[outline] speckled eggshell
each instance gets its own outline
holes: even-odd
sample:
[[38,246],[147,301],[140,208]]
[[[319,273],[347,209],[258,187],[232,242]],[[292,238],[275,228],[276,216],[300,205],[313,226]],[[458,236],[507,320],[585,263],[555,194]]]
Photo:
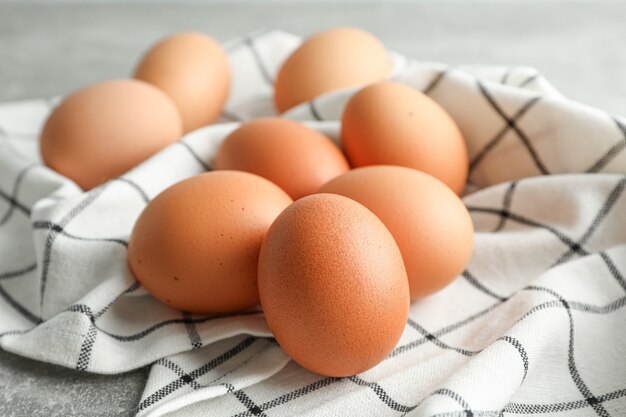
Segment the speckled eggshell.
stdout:
[[128,261],[135,278],[157,299],[173,308],[196,313],[228,313],[248,309],[258,304],[257,273],[257,263],[262,240],[270,225],[284,208],[293,201],[278,187],[265,179],[249,173],[230,171],[214,171],[186,179],[168,188],[150,202],[137,220],[130,239]]
[[142,59],[137,68],[134,77],[151,83],[165,91],[175,102],[181,113],[185,133],[209,124],[220,116],[229,93],[231,77],[230,66],[226,52],[216,40],[202,33],[196,32],[180,32],[172,35],[162,40],[151,48]]
[[430,174],[442,181],[458,194],[462,193],[468,174],[468,155],[466,145],[459,129],[454,121],[443,108],[427,96],[410,86],[395,82],[381,82],[364,88],[350,99],[344,111],[342,119],[341,139],[344,149],[352,166],[357,167],[372,165],[398,165],[414,168]]
[[215,169],[226,169],[247,171],[261,176],[275,183],[288,193],[294,200],[316,192],[324,183],[348,170],[349,165],[341,150],[328,138],[315,130],[295,121],[277,118],[264,118],[247,122],[229,135],[222,143],[212,163]]
[[275,84],[275,95],[274,100],[277,110],[281,113],[301,103],[311,100],[317,96],[338,89],[363,85],[383,80],[391,74],[392,68],[391,59],[383,44],[368,32],[354,28],[335,28],[318,33],[306,39],[304,43],[289,56],[280,69]]
[[261,302],[269,326],[280,345],[295,361],[308,370],[327,376],[347,376],[362,372],[381,362],[396,345],[404,329],[409,310],[409,294],[407,278],[400,252],[390,233],[376,216],[360,204],[341,196],[329,194],[318,194],[302,198],[287,208],[271,226],[264,240],[259,260],[259,287]]
[[407,271],[412,301],[428,295],[446,286],[463,271],[469,260],[473,249],[473,225],[470,215],[460,198],[440,181],[429,175],[413,169],[396,166],[373,166],[355,169],[330,181],[319,190],[323,193],[334,193],[348,197],[362,204],[379,217],[393,235],[401,251]]
[[182,122],[177,109],[169,97],[156,87],[139,80],[121,79],[98,83],[82,89],[66,97],[59,106],[54,109],[47,120],[40,136],[40,150],[43,161],[51,168],[74,181],[84,190],[88,190],[124,173],[181,137],[182,133]]

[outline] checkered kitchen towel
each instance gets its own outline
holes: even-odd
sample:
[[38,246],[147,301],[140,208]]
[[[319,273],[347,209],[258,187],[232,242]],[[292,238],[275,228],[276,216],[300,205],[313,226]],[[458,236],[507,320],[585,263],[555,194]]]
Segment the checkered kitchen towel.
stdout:
[[[272,114],[272,82],[281,62],[301,40],[281,32],[266,32],[227,44],[234,71],[234,88],[222,123],[195,131],[125,175],[84,194],[74,183],[42,166],[37,155],[37,133],[56,100],[36,100],[0,106],[0,346],[11,352],[88,372],[117,373],[151,364],[151,372],[136,412],[141,416],[290,416],[294,415],[459,416],[539,415],[590,416],[626,416],[626,129],[624,120],[564,98],[532,68],[452,67],[415,61],[394,55],[395,78],[429,94],[450,112],[466,136],[471,160],[470,184],[465,197],[476,227],[475,253],[466,271],[444,291],[413,304],[404,334],[389,357],[373,369],[351,378],[327,378],[307,372],[291,361],[271,337],[261,311],[221,318],[181,313],[158,303],[135,282],[126,265],[127,242],[133,223],[147,202],[169,185],[210,168],[211,157],[221,139],[243,119]],[[342,107],[355,89],[325,95],[290,111],[287,117],[303,120],[336,139]]]

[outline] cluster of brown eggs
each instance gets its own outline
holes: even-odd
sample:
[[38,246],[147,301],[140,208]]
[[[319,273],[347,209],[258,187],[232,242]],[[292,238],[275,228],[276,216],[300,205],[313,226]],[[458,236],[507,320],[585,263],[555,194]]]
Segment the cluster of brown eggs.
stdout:
[[[459,195],[465,184],[468,167],[467,151],[461,133],[451,117],[434,101],[407,85],[386,81],[393,65],[383,45],[370,34],[353,28],[327,30],[306,40],[281,66],[275,85],[275,106],[280,113],[329,91],[346,87],[365,86],[349,100],[342,116],[341,149],[326,136],[298,122],[280,118],[263,118],[244,123],[225,138],[211,163],[216,170],[175,183],[152,200],[138,218],[129,243],[128,263],[135,277],[155,298],[177,309],[196,313],[225,314],[253,309],[260,303],[272,333],[288,354],[305,368],[324,375],[341,376],[356,374],[377,364],[393,349],[404,329],[410,303],[445,287],[465,268],[473,247],[473,225]],[[212,123],[221,112],[229,93],[230,71],[226,54],[214,40],[197,32],[173,35],[153,47],[142,60],[132,80],[107,81],[70,95],[50,116],[40,138],[43,161],[87,190],[117,176],[193,129]]]

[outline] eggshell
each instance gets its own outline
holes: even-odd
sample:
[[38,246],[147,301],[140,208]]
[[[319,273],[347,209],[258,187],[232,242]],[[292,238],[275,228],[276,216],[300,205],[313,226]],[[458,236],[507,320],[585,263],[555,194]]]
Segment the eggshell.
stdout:
[[429,175],[413,169],[396,166],[372,166],[355,169],[330,181],[319,190],[323,193],[336,193],[350,198],[362,204],[379,217],[392,234],[401,251],[407,272],[412,300],[416,300],[432,293],[446,286],[463,271],[471,256],[473,245],[473,226],[469,213],[461,200],[442,182]]
[[172,35],[162,40],[151,48],[143,58],[136,70],[134,77],[152,83],[167,93],[173,100],[179,109],[183,119],[184,131],[187,132],[209,124],[220,116],[230,90],[231,72],[229,62],[226,53],[219,43],[212,38],[204,34],[196,32],[180,32]]
[[227,169],[247,171],[261,176],[275,183],[288,193],[294,200],[315,192],[327,181],[349,170],[348,163],[340,149],[328,138],[315,130],[295,121],[277,118],[265,118],[247,122],[229,135],[222,143],[214,159],[213,164],[215,169]]
[[42,159],[48,166],[73,180],[84,189],[90,189],[122,174],[163,148],[179,139],[182,134],[182,124],[180,116],[174,104],[168,96],[154,86],[138,80],[113,80],[98,83],[80,90],[65,98],[61,104],[53,110],[46,122],[40,137],[40,148]]
[[391,59],[383,44],[368,32],[353,28],[336,28],[317,33],[306,40],[283,64],[278,74],[275,84],[275,106],[281,113],[296,105],[311,100],[321,94],[343,88],[367,84],[385,79],[391,74],[392,68]]
[[350,99],[344,111],[342,119],[341,140],[349,160],[354,167],[385,164],[406,166],[417,169],[432,175],[442,181],[458,194],[463,190],[468,174],[468,155],[466,145],[460,131],[452,118],[436,102],[412,87],[396,82],[382,82],[364,88]]
[[406,273],[399,250],[390,233],[376,216],[355,201],[333,194],[318,194],[302,198],[287,208],[271,226],[264,240],[259,260],[259,287],[261,302],[268,324],[280,345],[295,361],[308,370],[328,376],[348,376],[367,370],[383,360],[396,345],[404,329],[409,310],[409,294]]
[[165,304],[181,310],[198,313],[227,313],[248,309],[258,304],[257,267],[259,252],[263,238],[270,225],[282,210],[292,202],[288,195],[271,182],[252,174],[232,171],[215,171],[196,176],[178,183],[165,190],[149,203],[136,222],[129,244],[128,263],[135,277],[151,294]]

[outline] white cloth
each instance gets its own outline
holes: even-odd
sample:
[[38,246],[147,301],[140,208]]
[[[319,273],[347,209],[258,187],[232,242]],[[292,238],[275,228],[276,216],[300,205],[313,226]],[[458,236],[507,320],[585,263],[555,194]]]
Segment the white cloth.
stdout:
[[[17,354],[89,372],[116,373],[153,364],[137,413],[142,416],[360,415],[462,416],[523,415],[610,416],[626,415],[626,176],[626,131],[624,120],[564,98],[534,70],[521,67],[450,67],[410,60],[394,54],[394,78],[426,92],[454,117],[467,140],[472,166],[465,202],[469,206],[476,229],[475,250],[467,271],[445,290],[412,305],[405,332],[392,354],[375,368],[352,378],[327,378],[307,372],[290,360],[273,339],[260,312],[221,318],[183,314],[158,303],[135,283],[126,265],[126,246],[133,223],[147,202],[170,184],[205,171],[220,140],[238,124],[218,124],[195,131],[123,176],[89,192],[38,163],[37,136],[45,117],[57,100],[36,100],[0,105],[0,347]],[[271,103],[272,81],[282,60],[301,40],[283,32],[264,32],[227,44],[235,78],[224,121],[273,114]],[[323,96],[290,111],[287,117],[305,121],[336,139],[342,108],[355,88]]]

